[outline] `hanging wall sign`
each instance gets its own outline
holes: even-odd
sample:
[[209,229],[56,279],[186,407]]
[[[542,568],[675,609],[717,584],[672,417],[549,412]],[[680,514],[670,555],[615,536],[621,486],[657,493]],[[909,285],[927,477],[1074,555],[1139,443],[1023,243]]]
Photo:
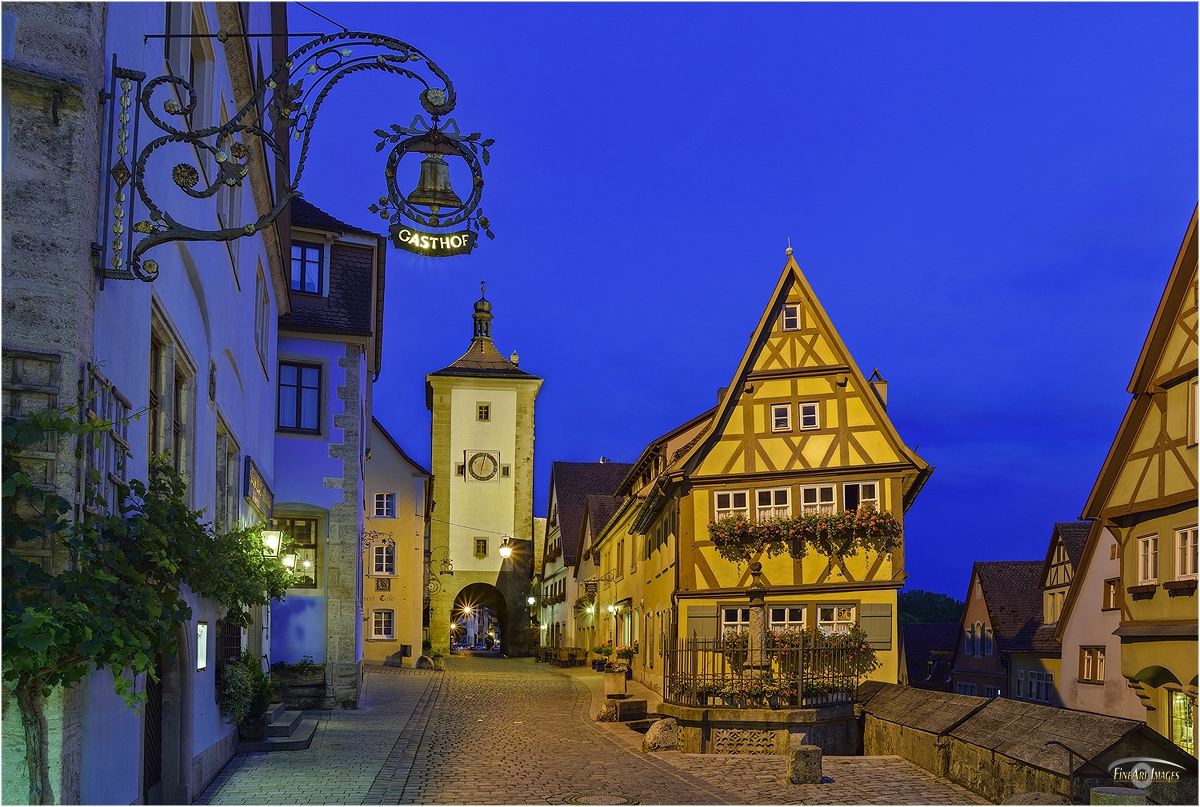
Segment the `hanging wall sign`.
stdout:
[[273,513],[273,493],[267,485],[265,479],[250,456],[246,456],[244,466],[244,497],[259,513],[265,519],[269,519]]
[[475,233],[469,230],[449,233],[433,233],[421,231],[407,225],[393,224],[389,229],[391,239],[397,247],[418,254],[437,257],[467,254],[475,247]]

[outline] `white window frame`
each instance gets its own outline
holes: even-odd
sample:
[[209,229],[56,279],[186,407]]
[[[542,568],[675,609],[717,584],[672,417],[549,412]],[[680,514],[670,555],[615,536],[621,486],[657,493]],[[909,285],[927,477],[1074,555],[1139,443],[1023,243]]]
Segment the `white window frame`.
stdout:
[[770,404],[771,422],[771,430],[776,433],[792,431],[791,418],[791,403],[787,404]]
[[[807,606],[802,604],[785,604],[783,605],[771,605],[767,607],[768,623],[769,629],[773,631],[788,629],[806,630],[807,624]],[[783,619],[776,619],[776,614],[779,610],[783,612]],[[799,618],[794,617],[798,610]]]
[[1154,584],[1158,582],[1158,533],[1141,536],[1137,539],[1137,563],[1139,584]]
[[373,518],[396,518],[396,493],[389,491],[378,491],[374,493]]
[[[787,518],[791,517],[790,496],[790,488],[785,488],[755,489],[756,515],[756,522],[774,518]],[[767,499],[767,504],[763,502],[764,494]]]
[[[798,414],[797,425],[800,430],[813,430],[820,429],[820,407],[819,402],[813,402],[800,402],[798,405]],[[808,422],[810,418],[812,422]]]
[[224,419],[219,413],[216,420],[215,483],[214,526],[223,534],[238,526],[240,519],[239,506],[240,502],[241,470],[240,447]]
[[[746,606],[720,606],[721,633],[720,634],[722,638],[727,631],[737,631],[748,630],[750,626],[750,608]],[[737,618],[733,620],[729,620],[729,612],[735,612]]]
[[395,611],[392,609],[377,609],[372,611],[371,636],[372,639],[390,640],[395,638]]
[[785,303],[782,307],[780,323],[782,331],[797,331],[801,329],[801,306],[797,303]]
[[1015,689],[1015,698],[1022,699],[1024,695],[1025,673],[1024,669],[1017,669],[1015,678],[1016,682]]
[[[817,603],[816,608],[816,627],[824,633],[843,633],[848,632],[850,628],[857,624],[857,606],[846,604],[825,604]],[[832,616],[828,619],[824,619],[826,610],[832,610]],[[841,611],[849,611],[848,619]]]
[[[726,517],[739,514],[749,519],[750,510],[749,505],[750,497],[748,488],[739,490],[726,490],[714,492],[714,520],[718,521]],[[742,505],[737,507],[736,502],[738,496],[742,497]],[[727,503],[722,507],[722,497],[726,497]]]
[[268,367],[269,355],[270,329],[270,300],[269,289],[262,266],[260,261],[257,270],[256,282],[255,331],[255,342],[257,351],[264,368]]
[[1175,530],[1176,560],[1176,580],[1197,580],[1198,550],[1198,530],[1196,525]]
[[[824,485],[801,486],[800,491],[800,497],[801,513],[836,513],[836,488],[834,484]],[[808,501],[808,492],[813,492],[813,503]],[[824,500],[822,494],[828,492],[829,500]]]
[[974,648],[973,657],[981,658],[984,654],[984,626],[982,622],[976,621],[972,628],[974,639],[973,644]]
[[393,576],[396,574],[395,567],[395,544],[379,544],[372,547],[372,564],[373,576]]
[[[849,507],[847,503],[851,497],[847,494],[852,488],[856,490],[856,495],[858,499],[858,503],[855,508],[861,507],[865,503],[870,503],[877,513],[880,511],[879,500],[879,485],[877,480],[850,482],[843,484],[843,505],[848,511]],[[870,498],[863,495],[863,488],[867,486],[873,487],[873,494]]]

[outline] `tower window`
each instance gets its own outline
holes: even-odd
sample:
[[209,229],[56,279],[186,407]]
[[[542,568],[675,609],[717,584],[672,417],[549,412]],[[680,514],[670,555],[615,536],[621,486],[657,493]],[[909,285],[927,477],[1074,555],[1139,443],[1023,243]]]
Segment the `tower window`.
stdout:
[[490,403],[485,402],[477,403],[477,421],[484,422],[490,421]]
[[475,556],[480,558],[488,556],[488,538],[475,538]]

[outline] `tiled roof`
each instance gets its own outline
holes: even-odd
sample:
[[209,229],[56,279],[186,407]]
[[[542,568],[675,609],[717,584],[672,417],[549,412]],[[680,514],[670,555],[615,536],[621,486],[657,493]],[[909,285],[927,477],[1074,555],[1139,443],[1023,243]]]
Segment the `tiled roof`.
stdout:
[[574,566],[577,561],[585,501],[588,494],[602,494],[611,496],[632,466],[628,463],[604,462],[565,462],[557,461],[552,464],[551,481],[556,498],[564,562],[567,567]]
[[588,540],[592,541],[600,534],[620,508],[623,498],[605,494],[588,494],[585,498],[586,508],[589,518],[588,523],[589,531]]
[[1043,561],[980,561],[975,563],[974,568],[982,587],[997,644],[1002,652],[1060,652],[1061,644],[1054,639],[1054,625],[1043,625],[1043,594],[1039,584]]
[[378,238],[379,234],[344,223],[313,205],[302,197],[297,197],[292,200],[290,205],[291,215],[290,221],[293,226],[327,231],[337,233],[352,233],[366,235]]
[[864,711],[880,719],[906,727],[940,735],[986,705],[986,699],[943,692],[937,692],[892,684],[872,682],[864,682],[859,688],[859,702]]
[[451,376],[519,378],[536,379],[537,377],[520,369],[497,350],[490,338],[476,337],[472,341],[468,351],[449,366],[429,374],[436,376]]
[[1073,571],[1078,571],[1083,549],[1091,527],[1091,521],[1076,521],[1072,522],[1060,522],[1055,524],[1055,529],[1062,539],[1063,543],[1068,555]]
[[[330,270],[328,296],[322,296],[292,292],[291,297],[291,314],[280,318],[280,330],[292,330],[350,333],[363,335],[371,333],[373,324],[381,327],[382,321],[376,322],[372,302],[375,250],[365,246],[335,242],[329,245]],[[298,197],[291,202],[292,224],[339,233],[347,231],[378,237],[373,233],[348,226]]]
[[[950,674],[951,658],[961,626],[959,622],[938,622],[940,623],[901,624],[907,672],[910,686],[948,690],[950,686]],[[934,663],[932,675],[928,666],[931,659]]]

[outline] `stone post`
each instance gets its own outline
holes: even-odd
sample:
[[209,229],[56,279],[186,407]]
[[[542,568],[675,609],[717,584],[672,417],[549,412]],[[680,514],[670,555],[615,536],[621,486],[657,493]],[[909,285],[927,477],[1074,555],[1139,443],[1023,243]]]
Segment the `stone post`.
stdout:
[[750,666],[758,666],[764,662],[764,652],[767,645],[767,625],[765,601],[766,587],[761,581],[761,564],[758,560],[750,564],[751,583],[746,590],[749,598],[750,616],[748,659]]

